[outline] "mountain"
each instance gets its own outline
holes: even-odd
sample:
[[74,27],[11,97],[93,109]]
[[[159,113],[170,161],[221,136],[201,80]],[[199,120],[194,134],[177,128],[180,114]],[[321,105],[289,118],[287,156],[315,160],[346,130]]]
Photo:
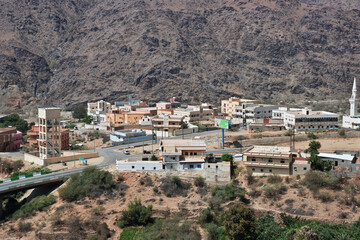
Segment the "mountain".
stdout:
[[199,0],[120,0],[0,0],[0,106],[2,110],[41,105],[57,105],[70,106],[101,99],[112,101],[126,99],[130,95],[148,101],[165,100],[172,96],[181,96],[184,102],[195,103],[202,101],[219,103],[220,98],[238,96],[268,101],[300,101],[308,99],[341,98],[350,95],[352,78],[360,73],[359,63],[360,57],[360,3],[356,0]]

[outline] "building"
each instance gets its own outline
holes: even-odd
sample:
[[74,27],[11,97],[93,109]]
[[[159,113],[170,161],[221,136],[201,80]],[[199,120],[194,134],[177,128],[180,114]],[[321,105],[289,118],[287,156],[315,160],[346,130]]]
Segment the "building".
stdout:
[[39,124],[39,136],[38,140],[39,148],[39,157],[42,159],[57,157],[61,157],[61,135],[60,116],[61,108],[55,107],[50,107],[46,108],[38,108]]
[[245,102],[240,105],[236,106],[235,107],[234,117],[241,118],[244,125],[252,123],[255,123],[256,120],[263,119],[271,119],[273,114],[272,111],[279,108],[278,106],[266,104],[255,104],[252,102]]
[[[113,107],[114,109],[118,109],[125,106],[135,106],[142,105],[144,102],[140,100],[134,99],[133,100],[132,96],[129,96],[129,100],[127,101],[115,101]],[[147,107],[146,103],[145,104]]]
[[146,135],[146,131],[145,131],[138,129],[134,129],[132,130],[115,131],[113,135],[112,133],[110,136],[110,140],[112,141],[112,145],[128,144],[130,143],[146,141],[152,140],[152,135]]
[[319,153],[318,156],[319,157],[324,161],[330,161],[334,167],[342,167],[340,168],[346,167],[350,167],[351,165],[356,163],[357,158],[355,155],[345,154],[341,154],[323,153]]
[[176,131],[180,131],[185,128],[184,116],[172,115],[159,115],[152,118],[153,126],[154,131],[157,136],[161,137],[165,137],[176,136]]
[[308,171],[311,169],[311,165],[308,161],[307,158],[297,157],[295,157],[294,160],[292,167],[293,165],[292,171],[294,176],[295,175],[303,175]]
[[296,131],[317,130],[334,130],[338,129],[338,122],[339,118],[338,114],[333,113],[324,111],[313,111],[307,108],[299,110],[290,110],[285,112],[284,117],[284,124],[286,129],[292,129]]
[[233,116],[235,111],[235,107],[241,105],[242,103],[251,102],[253,103],[257,101],[255,100],[244,99],[233,97],[232,97],[227,100],[222,100],[221,103],[221,113],[225,115],[225,116],[229,116],[231,117]]
[[96,123],[106,122],[106,113],[111,111],[111,104],[102,100],[92,103],[88,103],[87,106],[87,115],[89,115],[93,117],[93,122]]
[[344,128],[359,129],[360,129],[360,114],[358,114],[358,103],[359,99],[357,97],[357,93],[356,78],[354,78],[354,82],[353,85],[351,98],[349,99],[350,105],[350,115],[348,116],[343,116],[343,121],[342,125]]
[[301,111],[301,109],[297,108],[289,108],[289,109],[286,107],[280,107],[277,109],[273,109],[272,112],[272,117],[270,117],[274,120],[284,120],[284,116],[287,111]]
[[162,170],[163,168],[163,166],[162,161],[145,161],[127,160],[123,161],[123,160],[120,161],[116,160],[116,166],[118,170],[125,171],[155,171]]
[[178,108],[174,110],[174,115],[178,115],[184,117],[184,122],[188,123],[195,122],[207,121],[213,118],[214,116],[214,110],[211,108],[204,109],[202,105],[198,106],[188,106],[188,108]]
[[204,169],[204,165],[206,156],[206,144],[204,140],[184,139],[174,140],[172,139],[160,140],[160,155],[159,159],[163,160],[164,169],[172,170],[176,170],[197,169]]
[[[30,147],[37,149],[39,148],[39,125],[35,125],[33,126],[32,126],[31,130],[27,131],[27,135],[30,137],[27,140],[28,144],[29,142]],[[60,129],[61,141],[61,150],[68,150],[70,149],[69,145],[70,139],[70,130],[68,129],[62,128]],[[52,131],[52,129],[49,130]]]
[[265,146],[254,146],[247,149],[243,152],[244,162],[245,167],[246,166],[247,170],[251,170],[255,175],[266,175],[277,174],[286,176],[293,174],[292,170],[293,166],[293,155],[291,152],[289,147]]
[[21,136],[22,138],[22,134],[21,132],[16,130],[16,127],[9,127],[5,128],[0,128],[0,152],[9,152],[18,150],[22,141]]

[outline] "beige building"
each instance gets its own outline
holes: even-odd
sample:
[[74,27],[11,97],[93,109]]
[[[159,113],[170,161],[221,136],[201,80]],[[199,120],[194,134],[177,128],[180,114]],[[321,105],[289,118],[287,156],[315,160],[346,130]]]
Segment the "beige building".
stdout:
[[153,125],[153,128],[157,136],[164,137],[176,136],[175,135],[175,131],[179,130],[185,127],[184,118],[183,116],[173,115],[159,115],[152,118]]
[[289,147],[265,146],[254,146],[244,151],[243,155],[244,159],[244,165],[246,166],[247,170],[251,170],[255,175],[267,175],[276,174],[285,176],[292,175],[293,155],[291,152]]
[[206,156],[206,144],[204,140],[186,139],[181,139],[177,140],[173,139],[160,140],[160,159],[163,160],[163,169],[175,170],[198,169],[204,169],[204,165]]
[[244,103],[252,102],[256,102],[256,100],[243,99],[234,97],[232,97],[227,100],[222,100],[221,103],[221,113],[222,113],[226,116],[234,117],[232,116],[234,115],[236,108],[234,107],[239,106]]
[[307,171],[311,170],[311,165],[307,160],[306,158],[296,157],[295,156],[292,169],[293,175],[304,175]]
[[52,158],[61,156],[61,137],[60,116],[61,108],[53,107],[47,108],[38,108],[39,124],[39,137],[38,141],[39,147],[39,157],[42,159]]
[[207,121],[213,118],[214,116],[214,109],[209,108],[205,108],[201,105],[197,105],[199,106],[188,106],[188,108],[180,108],[174,109],[174,115],[178,115],[184,117],[184,121],[187,123],[205,121]]

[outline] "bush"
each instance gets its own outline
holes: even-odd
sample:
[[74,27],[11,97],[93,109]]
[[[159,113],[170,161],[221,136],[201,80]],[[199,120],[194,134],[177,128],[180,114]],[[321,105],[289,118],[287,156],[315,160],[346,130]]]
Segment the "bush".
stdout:
[[305,175],[304,180],[303,178],[302,183],[312,191],[317,192],[320,188],[325,187],[329,188],[333,190],[340,190],[341,188],[341,183],[340,179],[336,178],[332,178],[328,176],[327,175],[326,173],[317,171],[308,171]]
[[311,139],[318,139],[318,135],[317,137],[313,132],[309,132],[307,135],[308,138]]
[[69,232],[71,233],[78,234],[83,230],[82,221],[80,217],[78,216],[70,216],[69,218],[65,220],[65,223],[67,227]]
[[193,223],[187,222],[180,223],[179,219],[175,218],[171,219],[157,219],[154,224],[149,225],[141,231],[136,234],[135,239],[138,240],[145,240],[172,239],[183,239],[200,240],[201,236],[194,225]]
[[141,229],[137,227],[127,227],[129,228],[124,228],[120,236],[120,239],[118,240],[134,240],[135,238],[136,233],[140,231]]
[[150,160],[153,161],[158,161],[158,157],[154,155],[152,155]]
[[215,216],[214,216],[209,208],[205,208],[207,209],[203,209],[200,213],[200,218],[199,220],[200,224],[204,224],[213,222],[215,218]]
[[216,186],[212,187],[211,191],[212,197],[219,200],[214,200],[222,203],[224,203],[228,201],[235,200],[236,198],[240,198],[241,201],[246,201],[245,197],[245,193],[246,193],[245,189],[236,187],[231,183],[232,184],[228,184],[225,186]]
[[194,185],[198,187],[202,187],[206,186],[205,179],[203,177],[199,176],[200,177],[196,177],[194,183]]
[[341,137],[346,137],[346,134],[345,129],[342,128],[338,130],[338,135]]
[[248,185],[250,185],[254,183],[255,181],[255,177],[253,175],[253,171],[249,170],[247,170],[245,177],[248,183]]
[[330,202],[334,200],[332,196],[329,192],[321,191],[323,192],[320,192],[314,193],[314,198],[319,199],[324,203],[326,202]]
[[13,215],[13,218],[18,219],[16,218],[21,218],[28,217],[33,215],[38,211],[42,211],[46,209],[48,207],[56,202],[56,197],[52,195],[48,195],[50,196],[39,196],[33,199],[29,202],[22,205],[20,209],[16,211]]
[[274,174],[269,176],[268,177],[267,182],[273,184],[277,183],[281,183],[282,181],[282,177],[278,175]]
[[120,174],[119,176],[118,174],[117,181],[119,182],[123,182],[125,179],[123,175],[124,174]]
[[152,180],[151,177],[147,177],[149,176],[145,177],[144,177],[139,180],[140,184],[143,185],[148,186],[146,187],[152,186],[154,185]]
[[32,224],[29,222],[24,222],[20,221],[18,224],[18,228],[20,232],[28,232],[32,230]]
[[69,202],[78,200],[82,199],[86,197],[93,198],[97,197],[104,193],[104,192],[109,191],[114,187],[114,182],[110,173],[106,171],[96,169],[95,167],[88,167],[83,171],[81,175],[77,174],[72,175],[70,181],[66,186],[59,189],[59,194],[61,198]]
[[107,224],[106,223],[102,223],[98,225],[96,229],[96,233],[97,237],[96,239],[99,240],[105,240],[110,237],[110,231]]
[[74,129],[76,126],[77,125],[73,123],[70,123],[66,124],[65,128],[72,129]]
[[180,178],[176,176],[171,177],[167,176],[169,177],[163,178],[161,179],[161,183],[160,187],[163,193],[168,197],[182,196],[186,196],[191,186],[191,184],[189,183],[183,182]]
[[280,197],[280,195],[284,194],[287,190],[286,186],[285,186],[282,184],[276,184],[274,185],[268,185],[264,187],[265,196],[269,198],[279,199]]
[[119,227],[124,228],[124,227],[133,226],[144,226],[153,221],[151,217],[152,213],[152,205],[146,206],[142,205],[140,200],[136,199],[135,198],[134,202],[130,202],[128,206],[128,210],[123,211],[121,217],[118,222]]

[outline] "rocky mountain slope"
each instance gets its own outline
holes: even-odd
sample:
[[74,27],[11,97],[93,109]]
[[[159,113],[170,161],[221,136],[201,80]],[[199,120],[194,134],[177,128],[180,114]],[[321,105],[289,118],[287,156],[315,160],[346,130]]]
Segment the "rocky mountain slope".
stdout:
[[338,98],[349,95],[353,76],[360,74],[359,64],[360,56],[360,3],[356,0],[201,0],[195,1],[175,0],[61,0],[0,0],[0,106],[6,109],[40,104],[73,105],[93,100],[104,99],[111,101],[124,99],[131,95],[138,98],[151,101],[165,99],[171,96],[181,96],[185,102],[207,101],[218,104],[220,97],[241,96],[269,101],[329,98]]

